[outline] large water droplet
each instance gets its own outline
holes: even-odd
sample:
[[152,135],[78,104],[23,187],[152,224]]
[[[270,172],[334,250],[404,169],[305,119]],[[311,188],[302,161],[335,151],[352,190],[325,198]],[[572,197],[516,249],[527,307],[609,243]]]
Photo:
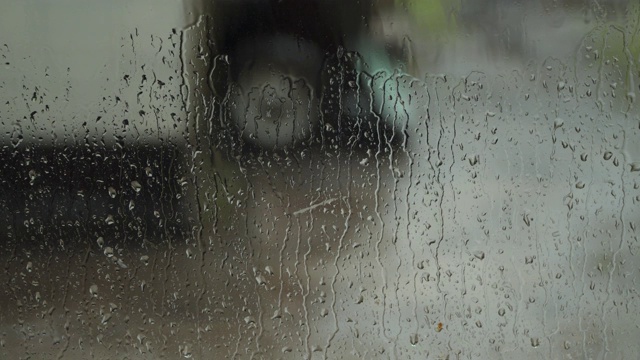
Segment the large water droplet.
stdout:
[[95,284],[94,284],[89,287],[89,291],[92,297],[97,297],[98,293],[98,286]]
[[418,344],[419,338],[418,334],[415,333],[410,335],[410,344],[414,346]]
[[141,192],[142,186],[138,181],[135,180],[131,182],[131,186],[133,190],[137,193]]

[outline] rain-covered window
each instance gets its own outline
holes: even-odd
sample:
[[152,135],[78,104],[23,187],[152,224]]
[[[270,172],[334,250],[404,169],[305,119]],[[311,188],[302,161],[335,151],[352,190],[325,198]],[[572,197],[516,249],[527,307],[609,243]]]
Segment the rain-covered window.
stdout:
[[640,242],[636,229],[640,224],[640,3],[635,0],[115,0],[4,1],[0,10],[0,359],[632,359],[640,355]]

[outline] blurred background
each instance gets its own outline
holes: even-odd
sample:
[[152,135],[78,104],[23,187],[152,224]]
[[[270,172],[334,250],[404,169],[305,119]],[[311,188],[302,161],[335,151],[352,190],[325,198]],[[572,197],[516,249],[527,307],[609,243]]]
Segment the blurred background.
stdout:
[[0,261],[0,358],[13,359],[511,359],[628,359],[640,355],[639,243],[636,230],[640,197],[640,113],[636,99],[640,81],[640,3],[627,0],[397,0],[337,1],[250,0],[8,1],[0,14]]

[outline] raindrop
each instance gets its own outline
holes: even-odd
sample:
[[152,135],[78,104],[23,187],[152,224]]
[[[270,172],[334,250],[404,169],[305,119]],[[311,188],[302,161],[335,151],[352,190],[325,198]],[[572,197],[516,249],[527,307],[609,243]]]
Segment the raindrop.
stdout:
[[29,171],[28,174],[31,184],[33,184],[33,183],[38,176],[37,172],[33,169]]
[[116,189],[113,187],[109,187],[108,190],[108,192],[111,198],[115,198],[117,194]]
[[114,253],[114,251],[112,247],[105,247],[103,252],[105,256],[109,257],[113,257]]
[[121,258],[119,258],[116,260],[116,264],[122,269],[127,269],[128,267]]
[[531,346],[535,348],[536,348],[540,346],[540,342],[539,338],[531,338]]
[[180,345],[179,347],[179,351],[181,355],[185,358],[190,358],[193,356],[191,352],[190,347],[189,345]]
[[138,181],[135,180],[131,182],[131,186],[133,190],[137,193],[141,192],[142,186]]
[[97,297],[98,293],[98,286],[95,284],[94,284],[90,286],[89,291],[92,297]]
[[479,161],[479,155],[475,155],[469,158],[469,162],[471,166],[475,166]]
[[564,122],[564,120],[560,118],[556,118],[554,122],[554,129],[557,129],[563,126]]
[[603,156],[604,160],[610,160],[612,156],[612,152],[608,151],[606,151]]
[[418,343],[419,339],[418,334],[414,333],[410,335],[410,344],[414,346]]
[[115,223],[114,219],[112,215],[108,215],[105,220],[106,224],[109,225],[113,225]]
[[478,251],[474,252],[474,255],[477,259],[482,260],[485,258],[485,253],[482,251]]

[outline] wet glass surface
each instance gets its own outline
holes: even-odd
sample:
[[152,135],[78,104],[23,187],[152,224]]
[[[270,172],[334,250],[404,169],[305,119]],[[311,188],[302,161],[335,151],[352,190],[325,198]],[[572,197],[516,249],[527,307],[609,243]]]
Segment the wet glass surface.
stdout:
[[473,359],[502,358],[622,359],[638,357],[640,329],[638,211],[640,196],[640,113],[636,99],[640,82],[640,4],[624,0],[541,0],[522,2],[512,0],[258,1],[62,1],[55,2],[9,1],[0,13],[0,261],[0,358],[13,359],[277,359]]

